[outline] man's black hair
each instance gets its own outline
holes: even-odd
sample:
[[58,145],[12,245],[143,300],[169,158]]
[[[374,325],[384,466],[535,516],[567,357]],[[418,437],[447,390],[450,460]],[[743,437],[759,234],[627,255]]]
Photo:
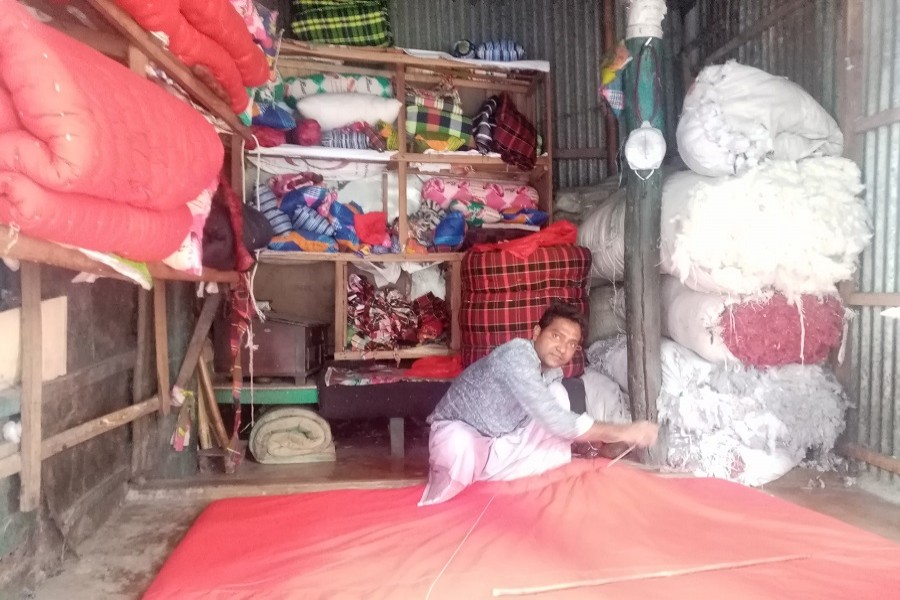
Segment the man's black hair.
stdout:
[[558,300],[551,303],[549,307],[544,312],[538,324],[541,329],[548,327],[555,319],[560,318],[568,320],[578,324],[581,330],[583,335],[587,333],[587,321],[586,317],[579,307],[574,304]]

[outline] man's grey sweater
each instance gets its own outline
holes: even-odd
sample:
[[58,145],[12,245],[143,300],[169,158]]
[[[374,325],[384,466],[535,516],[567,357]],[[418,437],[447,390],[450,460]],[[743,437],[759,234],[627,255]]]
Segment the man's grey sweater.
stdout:
[[446,420],[462,421],[486,436],[497,437],[507,434],[522,426],[531,418],[555,435],[567,439],[573,439],[585,433],[594,422],[586,415],[578,415],[561,407],[548,389],[550,383],[562,381],[562,369],[552,369],[542,373],[540,360],[531,341],[523,339],[515,339],[494,349],[490,354],[469,366],[453,383],[428,419],[429,423]]

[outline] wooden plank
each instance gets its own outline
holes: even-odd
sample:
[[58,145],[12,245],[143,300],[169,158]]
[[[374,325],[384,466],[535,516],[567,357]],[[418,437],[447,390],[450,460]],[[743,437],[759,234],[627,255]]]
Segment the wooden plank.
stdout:
[[[72,270],[120,280],[133,282],[111,268],[95,261],[76,249],[64,247],[54,243],[25,235],[14,231],[5,225],[0,225],[0,257],[40,263]],[[237,283],[238,275],[234,272],[226,272],[205,268],[201,277],[173,269],[161,263],[146,263],[152,278],[165,280],[204,281],[227,283]]]
[[49,438],[42,444],[42,455],[45,460],[64,450],[72,447],[122,426],[126,425],[139,418],[154,413],[160,409],[160,396],[156,395],[149,399],[90,421]]
[[73,394],[86,388],[116,375],[130,370],[134,367],[136,352],[132,350],[110,357],[92,365],[46,382],[43,387],[43,403],[69,400]]
[[301,56],[314,57],[330,60],[340,59],[341,60],[367,62],[382,65],[403,65],[428,71],[436,69],[443,71],[450,70],[489,73],[498,75],[505,74],[510,78],[525,80],[532,77],[539,77],[543,72],[527,69],[516,69],[497,66],[443,59],[423,58],[410,55],[396,48],[353,47],[307,43],[293,40],[283,40],[281,48],[280,56],[285,57]]
[[417,254],[395,254],[373,255],[362,257],[349,253],[334,253],[312,252],[262,251],[259,256],[259,262],[263,264],[286,265],[301,263],[322,262],[369,263],[396,262],[413,262],[428,263],[461,261],[465,253],[460,252]]
[[159,41],[134,21],[130,15],[111,0],[87,0],[91,5],[111,24],[123,34],[127,40],[163,69],[183,88],[200,103],[231,127],[233,131],[239,134],[246,140],[251,139],[250,130],[241,123],[227,102],[211,91],[209,87],[199,80],[188,67],[161,45]]
[[431,356],[448,356],[455,353],[450,347],[436,346],[428,346],[405,348],[399,349],[395,351],[371,351],[367,352],[351,351],[335,351],[334,356],[335,360],[372,360],[413,359]]
[[156,366],[159,395],[162,401],[162,414],[169,415],[171,399],[171,392],[169,367],[167,312],[166,287],[163,281],[154,280],[154,336],[156,351]]
[[[145,395],[145,389],[147,382],[147,368],[149,364],[150,342],[149,293],[140,288],[137,293],[136,336],[136,345],[132,386],[132,404],[138,404]],[[146,419],[135,419],[132,423],[131,466],[131,476],[138,476],[149,468],[149,453],[152,452],[150,440],[151,423]]]
[[462,298],[462,271],[461,262],[455,260],[450,266],[449,294],[450,298],[451,326],[450,345],[450,349],[457,352],[461,349],[461,340],[460,317]]
[[900,293],[875,293],[853,292],[846,296],[845,300],[845,304],[852,306],[863,306],[886,307],[900,306]]
[[[518,169],[504,162],[500,157],[483,156],[478,154],[452,153],[437,153],[406,153],[402,156],[398,155],[395,160],[399,162],[431,164],[467,165],[475,167],[486,167],[491,166],[508,169],[512,171]],[[551,158],[547,156],[539,156],[536,161],[536,167],[548,168],[551,166]],[[549,142],[545,139],[544,144],[549,148]],[[547,128],[552,136],[552,126]]]
[[860,164],[862,158],[858,127],[864,111],[864,100],[863,93],[865,77],[864,18],[864,0],[843,0],[841,5],[837,63],[838,67],[838,116],[844,137],[844,156]]
[[[68,397],[75,392],[122,372],[129,370],[132,366],[130,361],[134,361],[134,352],[130,351],[109,358],[83,369],[43,383],[42,398],[42,404],[61,400]],[[21,387],[12,387],[0,391],[0,418],[6,418],[20,413],[21,407]]]
[[347,328],[347,264],[344,262],[335,262],[335,279],[334,283],[335,303],[335,357],[340,352],[345,351],[347,346],[346,332]]
[[42,388],[42,325],[41,302],[41,269],[38,263],[24,262],[21,267],[21,301],[22,389],[21,422],[22,427],[21,444],[21,477],[20,508],[21,512],[30,512],[39,508],[41,499]]
[[855,460],[860,461],[886,471],[900,475],[900,458],[884,455],[873,451],[861,445],[853,443],[848,443],[840,446],[838,450],[842,454]]
[[404,431],[405,421],[403,417],[391,417],[389,421],[389,431],[391,452],[391,456],[397,458],[403,458],[405,455],[405,436]]
[[[214,390],[210,373],[205,359],[200,359],[198,366],[198,372],[200,384],[199,391],[202,395],[199,406],[205,406],[219,448],[223,448],[227,447],[229,442],[229,437],[216,402],[216,395]],[[231,399],[229,389],[229,400]]]
[[859,117],[855,120],[854,127],[856,133],[864,133],[876,129],[880,127],[892,125],[900,122],[900,107],[896,107],[879,112],[871,116]]
[[209,337],[209,333],[222,299],[222,295],[217,293],[206,296],[202,309],[196,323],[180,369],[175,381],[175,386],[184,388],[196,370],[204,345]]
[[407,95],[406,76],[406,70],[404,65],[398,63],[395,74],[395,94],[402,102],[397,122],[398,140],[398,152],[397,156],[400,160],[397,168],[398,182],[398,239],[401,252],[406,252],[408,240],[408,230],[407,189],[408,163],[403,160],[408,151],[406,130],[407,110],[405,99]]
[[704,58],[704,64],[709,65],[717,62],[726,57],[732,52],[748,42],[757,38],[776,24],[798,11],[813,4],[813,0],[794,0],[783,3],[764,18],[758,21],[722,46],[714,50]]
[[127,58],[129,69],[138,75],[143,78],[147,78],[147,67],[151,64],[146,54],[132,44],[127,45]]
[[21,455],[20,453],[16,453],[0,460],[0,479],[2,479],[21,472],[22,464]]

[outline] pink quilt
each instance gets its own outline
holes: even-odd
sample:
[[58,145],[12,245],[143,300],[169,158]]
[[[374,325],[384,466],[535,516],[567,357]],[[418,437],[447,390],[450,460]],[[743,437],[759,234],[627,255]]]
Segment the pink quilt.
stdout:
[[505,182],[492,182],[445,177],[435,177],[425,182],[422,189],[422,198],[436,202],[445,210],[454,199],[466,203],[473,201],[478,202],[495,210],[500,211],[509,208],[520,209],[533,209],[538,207],[539,197],[537,190],[529,186]]
[[37,23],[15,0],[0,0],[0,94],[0,172],[19,172],[44,187],[61,192],[91,195],[146,208],[169,209],[186,204],[214,181],[222,165],[224,149],[213,127],[195,110],[113,60],[47,26]]
[[24,234],[94,250],[113,252],[137,260],[160,260],[176,250],[187,234],[191,218],[187,205],[215,180],[222,166],[224,151],[215,129],[194,109],[115,61],[33,19],[17,1],[0,0],[0,222],[17,226]]

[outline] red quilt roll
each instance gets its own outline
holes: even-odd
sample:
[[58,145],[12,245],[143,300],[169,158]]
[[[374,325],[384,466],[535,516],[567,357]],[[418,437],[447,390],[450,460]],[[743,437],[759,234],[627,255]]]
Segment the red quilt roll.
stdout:
[[55,242],[103,252],[109,252],[137,261],[157,261],[166,258],[178,249],[188,232],[192,218],[187,205],[163,211],[144,209],[82,194],[67,194],[45,189],[20,174],[0,173],[0,222],[14,224],[25,234]]

